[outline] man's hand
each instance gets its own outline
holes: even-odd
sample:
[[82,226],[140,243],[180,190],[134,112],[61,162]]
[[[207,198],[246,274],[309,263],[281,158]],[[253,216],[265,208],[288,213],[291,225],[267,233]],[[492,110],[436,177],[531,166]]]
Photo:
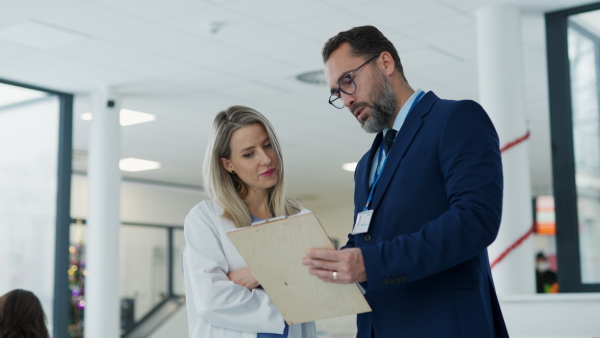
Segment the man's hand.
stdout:
[[[323,281],[332,283],[347,284],[366,281],[367,277],[361,250],[358,248],[350,248],[339,251],[330,249],[311,249],[307,251],[307,257],[302,260],[303,265],[313,267],[309,270],[309,274],[318,276]],[[336,277],[334,280],[334,272]]]
[[250,268],[246,267],[246,268],[239,269],[231,272],[226,275],[230,280],[236,284],[243,286],[251,290],[258,287],[259,283],[251,272]]

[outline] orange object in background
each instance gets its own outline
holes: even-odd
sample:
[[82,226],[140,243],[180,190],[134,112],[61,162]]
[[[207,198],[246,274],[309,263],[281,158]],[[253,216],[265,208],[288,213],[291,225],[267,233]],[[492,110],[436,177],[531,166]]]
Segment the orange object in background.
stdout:
[[555,212],[554,203],[554,196],[537,196],[536,201],[536,234],[540,235],[553,236],[556,234]]

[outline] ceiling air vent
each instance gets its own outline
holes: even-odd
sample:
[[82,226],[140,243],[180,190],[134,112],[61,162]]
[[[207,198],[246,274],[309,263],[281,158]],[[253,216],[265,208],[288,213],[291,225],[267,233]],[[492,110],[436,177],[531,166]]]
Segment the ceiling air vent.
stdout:
[[317,70],[315,71],[311,71],[302,73],[297,75],[296,78],[298,81],[315,85],[323,85],[323,86],[327,85],[327,83],[325,77],[324,70]]

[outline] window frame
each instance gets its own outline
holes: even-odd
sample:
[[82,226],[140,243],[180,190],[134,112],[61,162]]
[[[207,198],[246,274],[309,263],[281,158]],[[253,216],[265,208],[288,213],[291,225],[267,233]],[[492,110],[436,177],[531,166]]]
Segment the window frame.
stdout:
[[[584,284],[581,279],[581,261],[578,224],[578,209],[574,150],[571,89],[568,49],[568,42],[569,16],[597,10],[600,10],[600,2],[553,12],[545,13],[548,80],[553,179],[557,234],[556,238],[557,250],[557,260],[559,271],[557,275],[561,293],[586,292],[600,292],[600,283]],[[596,48],[600,48],[600,39],[596,39]],[[581,28],[571,24],[573,29],[581,30]]]

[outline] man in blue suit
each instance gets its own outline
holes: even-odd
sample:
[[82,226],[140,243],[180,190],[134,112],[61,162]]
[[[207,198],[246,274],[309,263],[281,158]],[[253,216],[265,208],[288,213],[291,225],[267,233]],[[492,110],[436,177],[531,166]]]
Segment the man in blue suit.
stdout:
[[325,44],[323,51],[327,81],[331,90],[329,103],[337,108],[347,107],[367,132],[377,134],[371,148],[358,163],[355,175],[355,224],[346,246],[340,251],[311,249],[302,263],[311,267],[310,273],[329,283],[360,283],[373,312],[357,315],[358,337],[465,338],[509,337],[495,291],[486,248],[495,240],[499,229],[502,206],[503,178],[498,136],[488,115],[477,102],[442,100],[433,93],[413,90],[405,78],[399,56],[393,44],[374,26],[362,26],[339,33]]

